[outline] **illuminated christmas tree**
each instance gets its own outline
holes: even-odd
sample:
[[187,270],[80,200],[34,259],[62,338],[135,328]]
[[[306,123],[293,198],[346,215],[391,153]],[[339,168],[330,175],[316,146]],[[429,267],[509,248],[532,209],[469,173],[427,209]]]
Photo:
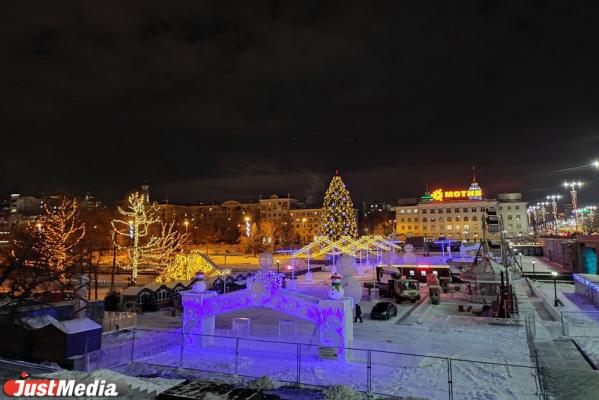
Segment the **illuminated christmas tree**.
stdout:
[[343,236],[357,237],[357,228],[353,204],[349,192],[340,176],[338,170],[330,183],[328,190],[325,194],[319,228],[319,236],[324,236],[336,241]]

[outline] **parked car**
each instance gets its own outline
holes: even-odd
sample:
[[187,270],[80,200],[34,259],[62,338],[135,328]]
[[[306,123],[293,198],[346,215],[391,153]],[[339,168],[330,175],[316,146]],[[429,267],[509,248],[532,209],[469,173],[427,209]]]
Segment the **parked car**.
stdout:
[[372,308],[371,315],[371,319],[376,320],[388,320],[393,317],[397,316],[397,307],[393,304],[389,302],[379,302]]

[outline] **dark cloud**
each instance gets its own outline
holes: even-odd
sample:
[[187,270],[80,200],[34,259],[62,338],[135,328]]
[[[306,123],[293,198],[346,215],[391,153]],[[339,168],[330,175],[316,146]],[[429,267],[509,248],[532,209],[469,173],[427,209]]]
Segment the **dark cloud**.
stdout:
[[596,10],[571,2],[495,2],[300,1],[222,1],[49,2],[24,0],[0,4],[0,46],[4,61],[0,65],[0,127],[3,137],[0,152],[0,190],[95,192],[113,199],[145,180],[153,185],[160,196],[187,200],[253,197],[266,192],[289,192],[316,199],[336,167],[341,169],[357,199],[380,197],[390,199],[418,194],[426,184],[461,185],[469,179],[471,164],[477,163],[481,183],[491,191],[540,189],[554,190],[563,179],[577,175],[593,183],[592,171],[548,173],[584,163],[597,155],[594,147],[599,130]]

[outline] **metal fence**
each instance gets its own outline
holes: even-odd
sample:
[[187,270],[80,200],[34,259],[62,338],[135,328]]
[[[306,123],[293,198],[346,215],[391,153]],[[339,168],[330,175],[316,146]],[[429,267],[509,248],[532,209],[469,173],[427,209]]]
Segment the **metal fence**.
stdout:
[[[165,368],[181,368],[205,372],[252,378],[268,376],[278,381],[317,387],[324,387],[336,384],[344,384],[358,391],[386,396],[421,396],[438,399],[485,397],[502,397],[507,389],[515,399],[536,399],[543,398],[536,367],[532,365],[522,365],[480,361],[361,348],[334,348],[313,344],[269,340],[250,337],[238,337],[192,334],[136,328],[124,333],[104,335],[102,349],[88,354],[88,369],[113,368],[134,362]],[[496,387],[485,386],[492,382]]]

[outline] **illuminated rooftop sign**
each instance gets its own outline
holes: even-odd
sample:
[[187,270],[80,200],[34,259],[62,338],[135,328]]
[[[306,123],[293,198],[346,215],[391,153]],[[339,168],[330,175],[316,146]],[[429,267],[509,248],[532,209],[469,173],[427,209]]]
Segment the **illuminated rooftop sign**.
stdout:
[[440,201],[457,199],[460,200],[477,200],[482,198],[482,189],[455,190],[445,190],[440,188],[435,190],[431,193],[431,196],[434,201]]

